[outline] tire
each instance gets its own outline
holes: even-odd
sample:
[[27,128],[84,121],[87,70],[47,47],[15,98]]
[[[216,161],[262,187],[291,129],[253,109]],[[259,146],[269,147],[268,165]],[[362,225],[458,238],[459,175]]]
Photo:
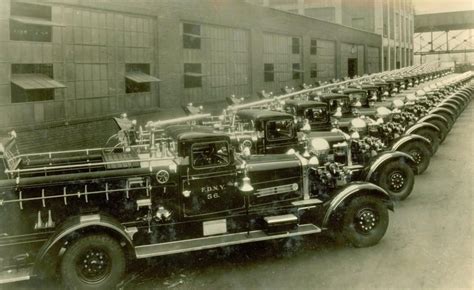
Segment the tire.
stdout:
[[404,152],[408,154],[414,158],[416,163],[416,170],[414,170],[414,174],[421,174],[426,171],[430,163],[431,155],[430,148],[426,145],[418,141],[413,141],[401,147],[398,151]]
[[446,118],[448,122],[448,131],[451,130],[452,127],[454,123],[454,119],[453,118],[449,113],[443,112],[437,112],[433,114],[437,114],[440,115]]
[[393,200],[405,200],[411,193],[413,189],[414,185],[414,173],[411,167],[404,161],[394,160],[382,165],[382,168],[376,172],[375,183],[387,191],[390,195]]
[[345,241],[349,243],[353,246],[359,248],[372,246],[378,243],[384,236],[388,227],[389,219],[388,210],[381,199],[371,196],[360,196],[351,200],[345,209],[343,214],[342,235]]
[[432,150],[433,154],[437,152],[438,148],[439,148],[440,140],[439,134],[435,131],[430,129],[425,129],[427,128],[423,129],[417,130],[416,131],[412,133],[419,135],[420,135],[426,138],[431,142]]
[[121,280],[125,272],[126,264],[125,254],[120,245],[116,240],[107,235],[90,235],[79,239],[72,244],[66,251],[62,259],[60,267],[60,272],[63,282],[67,289],[114,289]]
[[448,128],[444,122],[439,120],[432,120],[428,122],[434,125],[439,128],[440,132],[439,131],[440,139],[440,145],[446,138],[449,130],[448,129]]

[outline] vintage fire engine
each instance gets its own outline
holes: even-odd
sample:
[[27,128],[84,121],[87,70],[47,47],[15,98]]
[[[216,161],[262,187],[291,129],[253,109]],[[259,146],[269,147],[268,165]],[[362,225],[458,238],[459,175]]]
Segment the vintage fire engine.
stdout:
[[185,124],[203,116],[194,116],[160,122],[150,122],[145,129],[137,129],[135,123],[123,118],[115,119],[121,130],[114,136],[118,141],[114,147],[27,154],[18,153],[14,134],[0,141],[1,174],[0,185],[0,252],[0,282],[11,282],[58,273],[66,287],[85,289],[110,289],[122,279],[128,259],[138,259],[259,241],[332,231],[341,235],[348,242],[357,247],[373,246],[383,237],[388,225],[388,209],[394,209],[388,193],[377,185],[365,182],[350,182],[348,177],[351,173],[340,166],[330,157],[328,142],[314,143],[312,158],[307,159],[297,153],[256,155],[236,154],[228,134],[207,127]]
[[[335,160],[341,167],[351,172],[351,180],[359,180],[373,182],[386,190],[394,199],[401,200],[406,199],[413,190],[414,182],[414,170],[416,170],[416,161],[411,155],[397,151],[385,151],[380,148],[375,152],[371,150],[358,150],[359,148],[350,136],[339,130],[335,132],[324,131],[320,132],[313,132],[298,125],[298,117],[278,110],[272,106],[265,106],[269,109],[244,109],[247,107],[260,106],[262,101],[228,107],[228,116],[219,119],[230,119],[230,126],[223,126],[225,131],[231,138],[231,143],[242,153],[246,148],[254,154],[270,154],[296,151],[309,159],[314,146],[325,142],[329,144],[331,153],[331,160]],[[221,128],[220,124],[215,124],[214,128]],[[273,104],[266,101],[266,105]],[[309,127],[307,123],[304,127]]]

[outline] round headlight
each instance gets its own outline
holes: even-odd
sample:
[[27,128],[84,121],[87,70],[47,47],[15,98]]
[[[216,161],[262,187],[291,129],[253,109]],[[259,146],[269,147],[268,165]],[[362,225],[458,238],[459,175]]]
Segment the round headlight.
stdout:
[[349,128],[350,131],[358,132],[362,132],[366,130],[367,129],[367,125],[365,121],[360,118],[355,118],[350,121]]
[[311,151],[319,158],[327,155],[328,153],[329,155],[330,146],[327,140],[326,140],[322,138],[315,138],[311,140]]
[[414,94],[407,94],[405,97],[405,103],[408,104],[413,104],[415,103],[417,98],[416,97]]
[[424,96],[426,94],[424,90],[418,90],[416,93],[417,96]]
[[404,107],[404,102],[400,99],[395,99],[397,100],[393,100],[391,105],[392,109],[400,109]]
[[385,119],[391,115],[391,111],[388,108],[384,107],[379,107],[378,109],[377,107],[376,114],[377,118],[380,118]]

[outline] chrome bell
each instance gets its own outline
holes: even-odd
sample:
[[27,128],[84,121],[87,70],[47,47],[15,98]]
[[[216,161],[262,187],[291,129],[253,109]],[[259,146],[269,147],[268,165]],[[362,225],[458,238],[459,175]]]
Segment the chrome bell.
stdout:
[[250,178],[246,175],[242,178],[242,182],[240,188],[239,186],[239,191],[242,193],[249,194],[253,192],[254,190],[253,186],[251,185]]
[[304,124],[301,129],[301,131],[306,132],[312,131],[311,130],[311,126],[308,119],[304,119]]
[[337,107],[336,110],[336,112],[332,115],[336,118],[341,118],[342,116],[342,111],[341,107]]

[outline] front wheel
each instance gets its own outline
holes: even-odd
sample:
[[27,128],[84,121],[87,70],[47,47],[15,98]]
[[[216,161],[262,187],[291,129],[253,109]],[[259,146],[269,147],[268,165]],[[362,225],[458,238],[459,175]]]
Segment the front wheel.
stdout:
[[388,210],[381,199],[371,196],[360,196],[351,200],[344,213],[342,229],[342,235],[344,239],[355,247],[368,247],[377,244],[383,237],[388,227],[389,219]]
[[383,165],[381,169],[376,173],[375,183],[387,191],[390,195],[392,199],[397,200],[403,200],[407,198],[411,193],[413,189],[414,185],[414,173],[412,169],[406,162],[402,161],[395,160]]
[[439,133],[438,135],[436,131],[429,129],[424,128],[419,130],[413,133],[422,136],[428,139],[431,143],[433,153],[436,153],[439,147],[440,142],[440,138]]
[[426,145],[418,141],[412,141],[401,148],[399,151],[404,152],[412,156],[416,163],[416,167],[415,172],[417,174],[422,174],[428,167],[430,163],[431,155],[430,148]]
[[440,143],[442,143],[445,139],[449,131],[447,126],[443,121],[437,120],[432,120],[431,123],[437,127],[439,128],[440,132]]
[[125,255],[119,243],[114,239],[107,235],[89,235],[74,242],[66,251],[63,257],[60,267],[60,271],[63,282],[68,289],[114,289],[121,279],[125,271],[126,261]]

